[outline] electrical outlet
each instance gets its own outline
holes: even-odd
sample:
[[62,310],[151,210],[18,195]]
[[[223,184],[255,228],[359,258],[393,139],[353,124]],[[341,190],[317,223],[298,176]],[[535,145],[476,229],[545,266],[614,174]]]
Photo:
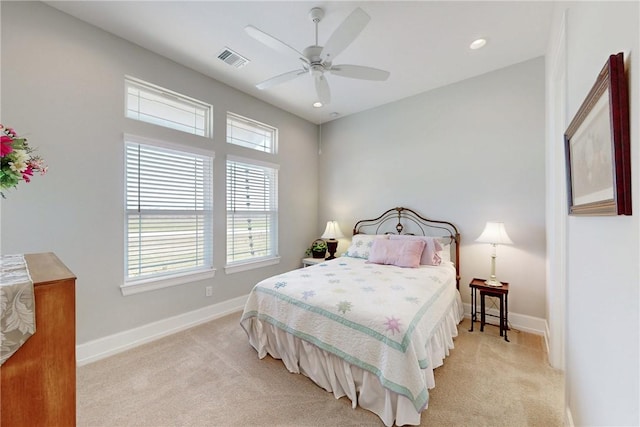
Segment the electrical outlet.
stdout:
[[207,297],[211,297],[213,292],[212,286],[206,286],[205,289],[205,296]]

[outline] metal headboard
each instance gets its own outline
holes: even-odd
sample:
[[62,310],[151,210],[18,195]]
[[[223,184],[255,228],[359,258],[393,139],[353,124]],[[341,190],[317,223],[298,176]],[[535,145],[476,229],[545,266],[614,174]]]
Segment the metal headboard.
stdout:
[[353,228],[353,234],[399,234],[418,235],[450,238],[451,245],[455,246],[455,257],[456,279],[458,289],[459,289],[460,273],[459,258],[460,234],[456,226],[449,222],[432,220],[424,217],[410,209],[402,207],[396,207],[388,210],[378,217],[373,219],[367,219],[358,221]]

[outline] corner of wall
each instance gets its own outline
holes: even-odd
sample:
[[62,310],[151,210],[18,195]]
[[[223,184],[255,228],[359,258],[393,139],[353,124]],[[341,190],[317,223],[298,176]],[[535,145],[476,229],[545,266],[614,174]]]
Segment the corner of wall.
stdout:
[[[510,328],[529,333],[544,336],[546,344],[547,342],[548,326],[545,319],[517,313],[509,311],[508,315]],[[464,311],[464,315],[467,319],[471,317],[471,304],[467,303],[463,303]],[[490,309],[486,312],[494,316],[499,316],[499,312],[495,309]],[[547,345],[547,355],[548,353],[548,343]]]

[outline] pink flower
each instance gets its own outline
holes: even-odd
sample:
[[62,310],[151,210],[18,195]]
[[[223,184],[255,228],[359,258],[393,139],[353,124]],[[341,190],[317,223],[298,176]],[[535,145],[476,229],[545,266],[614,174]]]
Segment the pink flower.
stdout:
[[33,176],[33,170],[31,166],[29,166],[23,171],[22,172],[22,177],[25,182],[29,183],[30,181],[30,177]]
[[47,174],[46,173],[48,168],[44,163],[42,159],[38,156],[33,156],[28,162],[28,167],[33,171],[39,171],[41,175]]
[[27,143],[27,139],[23,137],[19,137],[14,129],[5,126],[0,123],[0,157],[1,161],[0,182],[0,197],[5,198],[3,190],[15,187],[22,181],[29,183],[37,171],[43,176],[47,171],[47,167],[42,158],[33,154],[34,150]]
[[0,136],[0,157],[3,157],[7,155],[13,151],[12,144],[12,138],[2,135],[4,136]]

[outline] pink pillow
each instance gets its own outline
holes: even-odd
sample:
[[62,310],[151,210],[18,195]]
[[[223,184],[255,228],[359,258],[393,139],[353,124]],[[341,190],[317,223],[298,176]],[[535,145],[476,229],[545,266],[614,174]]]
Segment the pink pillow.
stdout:
[[426,244],[423,240],[394,240],[378,239],[374,241],[370,251],[368,261],[372,263],[380,264],[393,265],[401,267],[409,267],[414,268],[419,266],[421,256]]
[[419,240],[425,242],[425,246],[421,256],[420,265],[440,265],[442,261],[441,257],[439,254],[443,249],[441,244],[437,238],[425,236],[403,235],[390,235],[390,240],[397,240],[414,241]]

